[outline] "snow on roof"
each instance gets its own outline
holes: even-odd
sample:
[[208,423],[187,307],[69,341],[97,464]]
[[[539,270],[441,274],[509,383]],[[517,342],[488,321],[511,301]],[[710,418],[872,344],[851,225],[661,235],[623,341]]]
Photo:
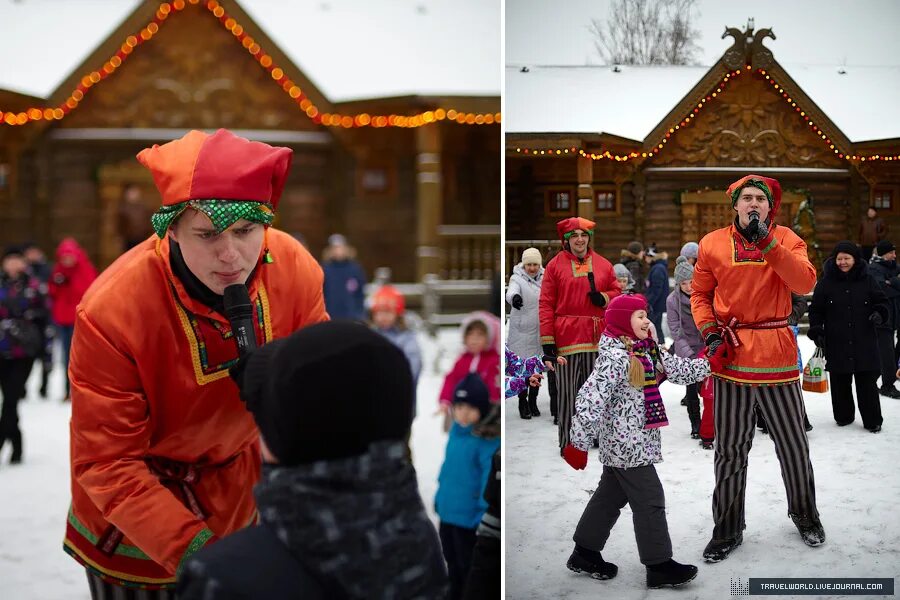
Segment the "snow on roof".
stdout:
[[[683,66],[620,66],[617,73],[609,66],[539,66],[511,65],[506,68],[504,123],[508,133],[606,133],[642,141],[705,75],[709,67]],[[900,66],[821,66],[781,65],[802,89],[853,142],[900,137]]]
[[[409,95],[500,95],[500,3],[477,0],[415,0],[375,3],[365,0],[240,0],[239,4],[329,100],[336,102],[366,98]],[[4,1],[0,7],[0,56],[4,57],[0,78],[0,88],[47,98],[140,4],[140,0],[80,0],[74,3],[51,0],[27,0],[18,2]],[[224,0],[220,3],[227,10],[234,1]]]

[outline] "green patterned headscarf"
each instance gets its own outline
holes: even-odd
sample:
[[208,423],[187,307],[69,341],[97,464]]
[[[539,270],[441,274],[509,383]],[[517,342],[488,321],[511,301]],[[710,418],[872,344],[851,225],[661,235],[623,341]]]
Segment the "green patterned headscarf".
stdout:
[[274,212],[271,204],[254,201],[243,201],[208,199],[199,200],[195,199],[168,206],[162,206],[151,218],[153,229],[161,239],[165,237],[166,232],[176,218],[188,208],[192,208],[201,212],[209,218],[213,225],[216,234],[220,234],[240,219],[245,219],[249,221],[266,225],[270,225],[274,218]]
[[749,179],[741,183],[741,185],[735,186],[734,190],[731,192],[732,206],[734,208],[740,196],[742,190],[748,187],[754,187],[760,190],[765,194],[769,204],[770,209],[772,209],[774,205],[772,192],[763,180],[756,179]]

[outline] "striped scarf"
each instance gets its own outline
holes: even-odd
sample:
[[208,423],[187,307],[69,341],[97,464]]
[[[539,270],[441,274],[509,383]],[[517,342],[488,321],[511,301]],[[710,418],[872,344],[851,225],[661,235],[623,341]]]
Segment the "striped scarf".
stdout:
[[644,392],[645,424],[643,429],[653,429],[669,425],[664,406],[658,387],[666,378],[663,370],[657,375],[654,364],[660,361],[658,345],[650,338],[638,341],[623,336],[619,338],[624,342],[631,358],[629,377],[631,384]]

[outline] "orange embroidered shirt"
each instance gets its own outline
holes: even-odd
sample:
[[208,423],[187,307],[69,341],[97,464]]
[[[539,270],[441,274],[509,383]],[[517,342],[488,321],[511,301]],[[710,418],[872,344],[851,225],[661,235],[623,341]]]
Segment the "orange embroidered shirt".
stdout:
[[[78,307],[69,371],[72,393],[71,448],[72,501],[63,549],[92,571],[129,586],[151,588],[172,587],[180,562],[214,535],[222,537],[249,525],[256,517],[252,488],[260,474],[261,463],[257,429],[227,372],[238,356],[227,319],[189,296],[169,265],[169,241],[152,237],[128,252],[102,273]],[[255,308],[256,337],[262,343],[286,336],[298,328],[328,319],[322,295],[323,272],[319,265],[299,243],[285,233],[269,228],[266,241],[275,262],[259,264],[248,291]],[[190,490],[148,466],[157,461],[196,472],[188,477]],[[113,534],[124,535],[117,543],[102,544]],[[192,503],[206,516],[200,519]]]
[[734,317],[739,326],[735,331],[741,344],[734,350],[734,361],[721,372],[713,373],[716,377],[741,384],[772,385],[791,383],[799,378],[797,346],[793,333],[787,326],[770,329],[739,328],[743,325],[751,325],[788,318],[792,308],[791,292],[807,295],[816,283],[816,270],[809,261],[805,242],[788,227],[776,226],[773,241],[767,248],[759,249],[742,238],[733,225],[710,232],[700,242],[698,259],[694,271],[691,301],[693,317],[702,335],[707,335],[714,326],[726,324]]

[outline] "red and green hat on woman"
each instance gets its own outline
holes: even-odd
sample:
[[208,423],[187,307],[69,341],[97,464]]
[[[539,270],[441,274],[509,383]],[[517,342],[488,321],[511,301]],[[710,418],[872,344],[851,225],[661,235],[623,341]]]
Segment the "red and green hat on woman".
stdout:
[[278,201],[282,194],[292,159],[292,150],[242,138],[225,129],[220,129],[212,134],[194,130],[177,140],[143,150],[137,156],[138,160],[151,171],[156,185],[162,197],[162,204],[151,219],[154,230],[160,238],[164,238],[169,227],[187,208],[194,208],[209,217],[217,234],[223,232],[240,219],[271,226]]

